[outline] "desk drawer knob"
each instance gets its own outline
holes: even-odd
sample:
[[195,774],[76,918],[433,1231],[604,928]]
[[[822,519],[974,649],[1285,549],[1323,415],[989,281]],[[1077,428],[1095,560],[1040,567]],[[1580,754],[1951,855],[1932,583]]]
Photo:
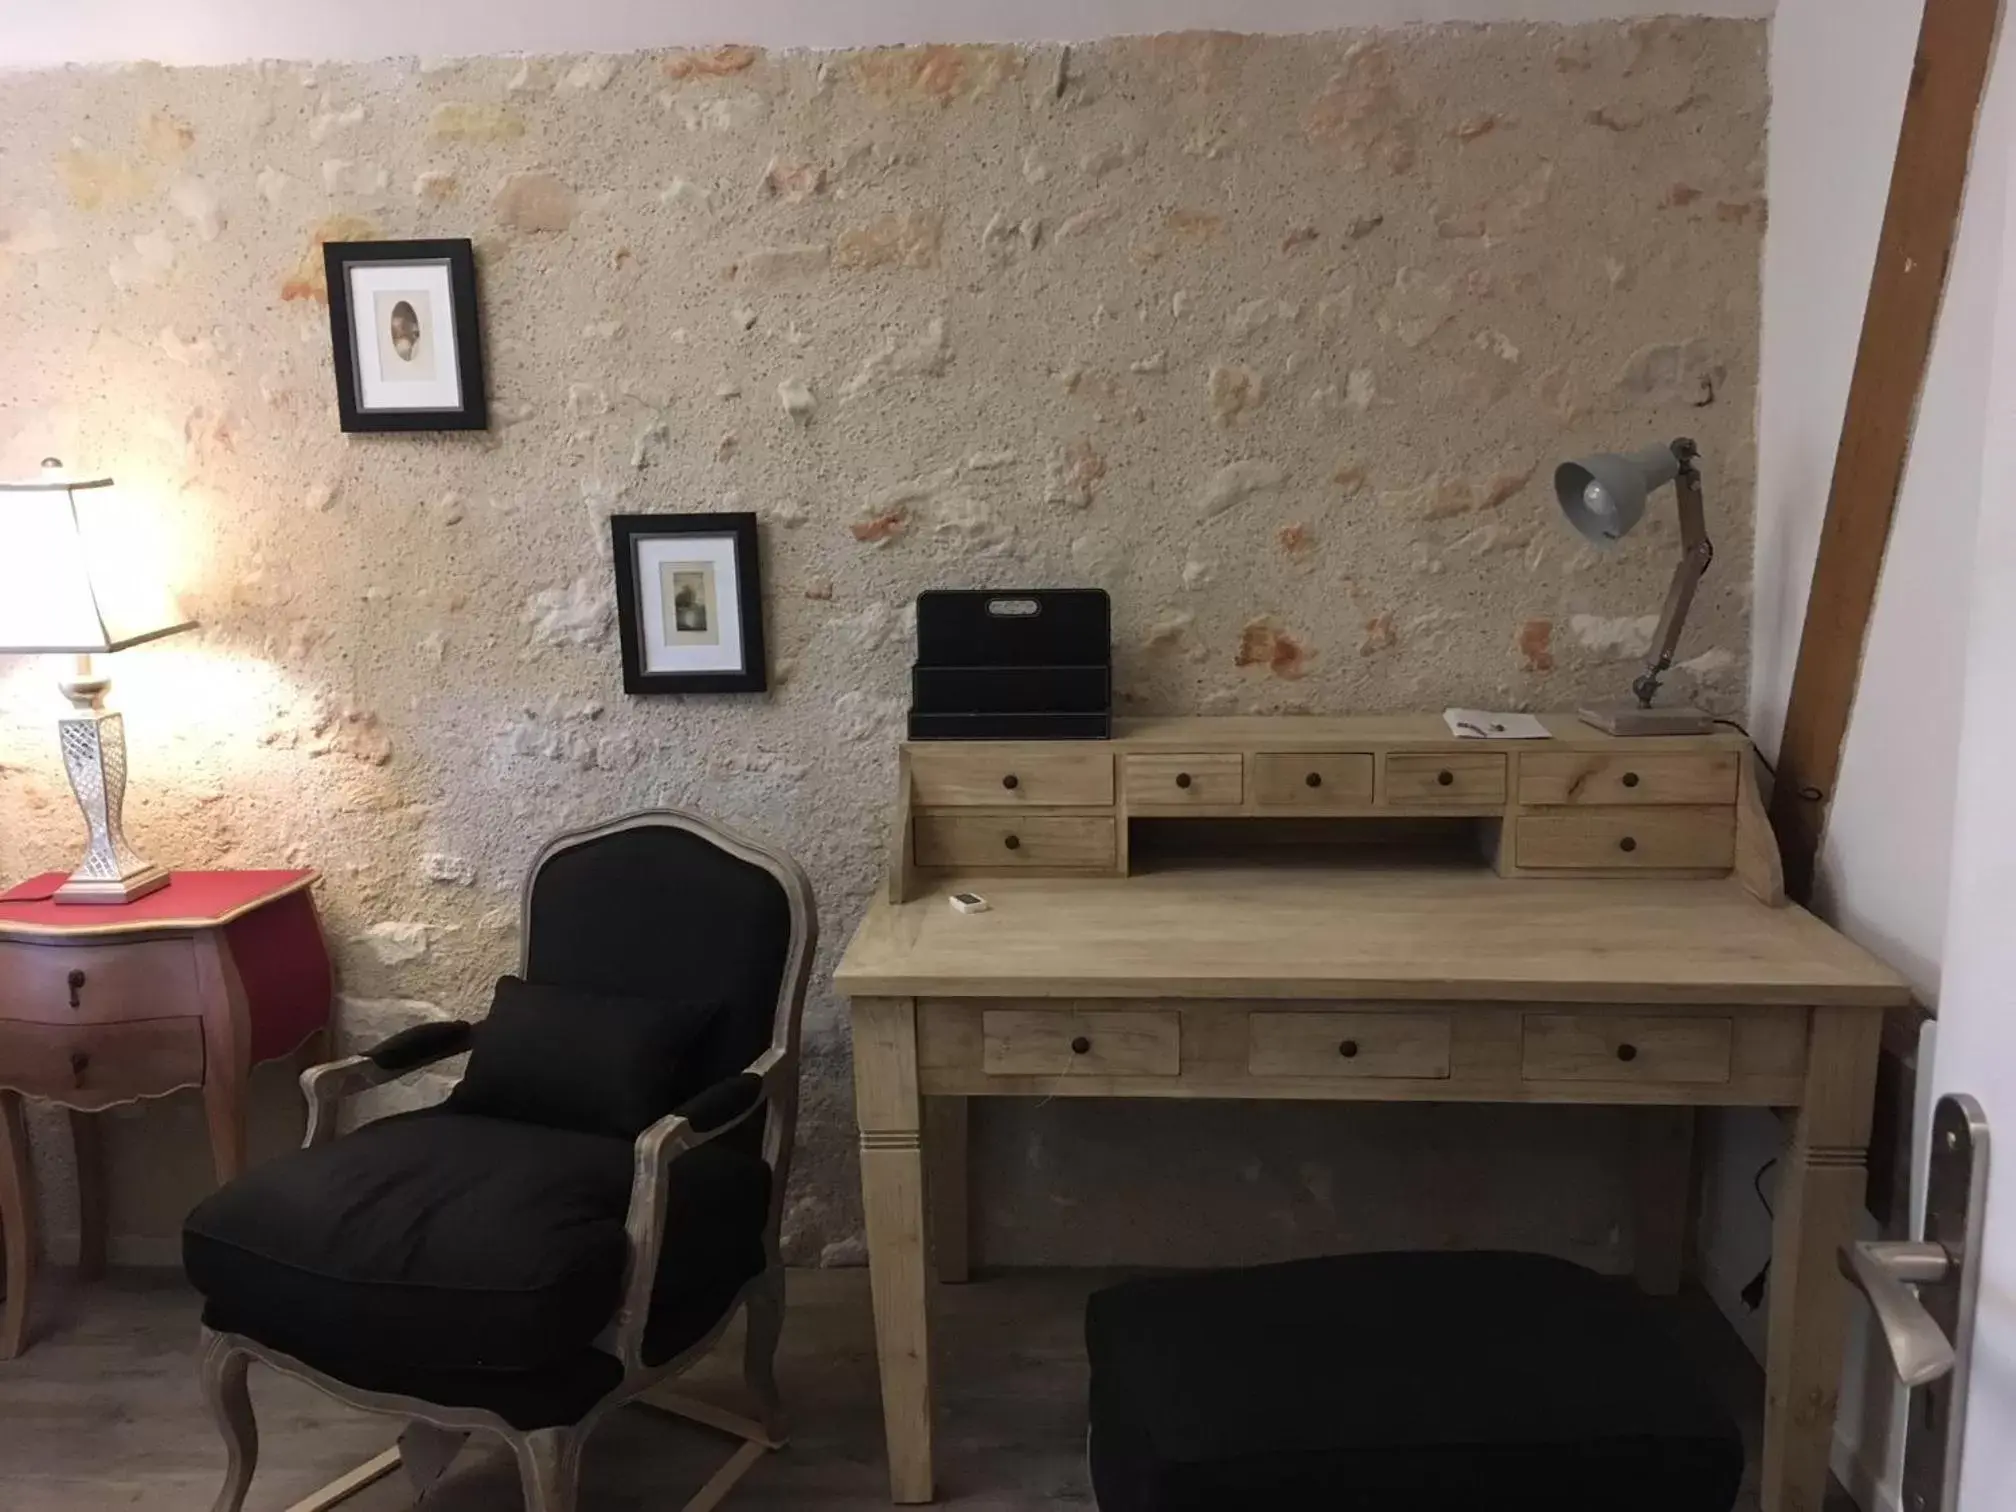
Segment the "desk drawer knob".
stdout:
[[80,1081],[89,1067],[90,1057],[86,1052],[76,1051],[70,1055],[69,1062],[74,1075]]
[[1009,833],[1004,840],[1004,846],[1011,851],[1020,850],[1021,844],[1019,836]]
[[1616,1050],[1616,1057],[1620,1062],[1628,1064],[1635,1061],[1638,1056],[1638,1048],[1633,1044],[1625,1043],[1619,1045]]
[[1452,771],[1445,769],[1438,772],[1436,780],[1439,785],[1445,787],[1453,785],[1455,779]]
[[1622,785],[1627,788],[1637,788],[1640,784],[1640,775],[1634,771],[1627,771],[1621,776]]
[[1005,775],[1002,779],[1002,785],[1006,790],[1013,791],[1019,788],[1019,778],[1013,773]]
[[1175,784],[1180,789],[1189,789],[1192,785],[1192,776],[1187,772],[1179,772],[1175,778]]
[[1073,1053],[1077,1055],[1085,1055],[1091,1051],[1091,1042],[1089,1038],[1081,1035],[1074,1038],[1071,1042],[1070,1047]]
[[1346,1039],[1339,1045],[1339,1054],[1346,1059],[1355,1059],[1359,1053],[1359,1045],[1357,1041],[1352,1039]]
[[1306,785],[1312,789],[1321,788],[1323,779],[1320,772],[1310,771],[1305,778]]
[[1618,844],[1620,851],[1627,853],[1635,852],[1638,843],[1634,837],[1626,835],[1619,840]]
[[81,969],[73,969],[67,975],[67,984],[69,991],[68,1004],[71,1009],[81,1008],[81,991],[86,984],[87,978],[86,973]]

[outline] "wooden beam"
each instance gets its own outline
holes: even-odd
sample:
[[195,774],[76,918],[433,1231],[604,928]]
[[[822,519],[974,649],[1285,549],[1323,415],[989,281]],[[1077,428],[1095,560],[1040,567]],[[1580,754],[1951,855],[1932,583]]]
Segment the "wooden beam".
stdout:
[[1926,0],[1892,178],[1782,735],[1771,817],[1782,848],[1786,888],[1801,903],[1810,899],[1814,865],[1838,770],[1871,614],[1958,227],[1975,125],[2002,0]]

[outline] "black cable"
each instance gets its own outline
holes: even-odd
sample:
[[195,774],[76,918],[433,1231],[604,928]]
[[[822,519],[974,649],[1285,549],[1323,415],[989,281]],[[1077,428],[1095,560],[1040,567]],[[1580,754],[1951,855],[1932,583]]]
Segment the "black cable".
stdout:
[[[1733,719],[1714,716],[1710,722],[1734,729],[1752,744],[1753,754],[1775,784],[1777,777],[1777,771],[1773,764],[1764,758],[1756,748],[1754,739],[1741,723]],[[1799,789],[1799,796],[1807,802],[1823,802],[1826,796],[1819,788],[1809,785]]]
[[1770,1201],[1765,1197],[1762,1186],[1763,1177],[1779,1162],[1776,1156],[1762,1165],[1753,1176],[1753,1190],[1767,1214],[1775,1219],[1775,1211]]

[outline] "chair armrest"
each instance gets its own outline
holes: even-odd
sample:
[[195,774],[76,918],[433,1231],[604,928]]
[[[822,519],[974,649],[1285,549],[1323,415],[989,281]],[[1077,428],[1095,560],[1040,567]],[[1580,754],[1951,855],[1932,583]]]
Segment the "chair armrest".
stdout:
[[763,1111],[784,1077],[796,1073],[783,1051],[772,1047],[746,1070],[711,1086],[644,1131],[635,1142],[632,1188],[626,1218],[628,1248],[621,1306],[605,1339],[612,1344],[629,1373],[643,1370],[642,1350],[662,1245],[667,1173],[677,1156],[726,1135]]
[[303,1148],[313,1148],[334,1137],[337,1111],[344,1098],[469,1050],[475,1026],[461,1020],[417,1024],[394,1034],[364,1052],[309,1068],[300,1077],[300,1086],[309,1105],[309,1122]]

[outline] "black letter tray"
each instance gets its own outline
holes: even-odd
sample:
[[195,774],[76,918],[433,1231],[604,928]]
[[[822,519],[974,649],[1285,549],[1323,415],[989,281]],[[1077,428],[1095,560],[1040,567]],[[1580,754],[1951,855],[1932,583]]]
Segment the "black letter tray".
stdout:
[[1036,590],[929,590],[917,598],[917,649],[909,727],[911,739],[1105,739],[1111,731],[1110,603],[1101,589],[1040,589]]

